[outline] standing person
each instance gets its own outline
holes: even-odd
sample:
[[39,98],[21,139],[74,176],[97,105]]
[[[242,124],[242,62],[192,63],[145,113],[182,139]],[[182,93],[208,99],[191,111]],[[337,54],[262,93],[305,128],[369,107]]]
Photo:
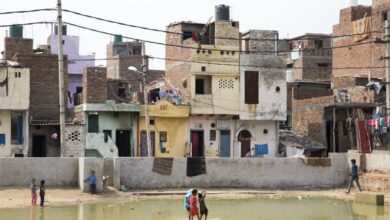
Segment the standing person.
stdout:
[[46,188],[45,184],[45,180],[41,180],[40,185],[40,206],[43,207],[44,207],[44,203],[45,191],[45,186]]
[[200,218],[201,220],[204,214],[205,216],[205,220],[207,220],[208,213],[208,209],[205,203],[206,193],[205,189],[204,191],[201,192],[203,193],[198,194],[199,205],[200,211]]
[[90,173],[90,175],[85,181],[85,182],[89,182],[89,187],[91,196],[92,194],[96,194],[96,185],[97,179],[95,175],[95,171],[92,170]]
[[192,194],[190,198],[190,216],[191,220],[193,220],[194,216],[197,216],[197,219],[200,220],[199,215],[199,213],[197,205],[197,198],[198,192],[195,188],[192,192]]
[[31,181],[30,187],[31,191],[32,200],[30,201],[32,201],[32,205],[35,206],[36,206],[37,196],[36,190],[37,190],[36,184],[36,180],[33,178]]
[[184,200],[184,206],[188,213],[188,219],[190,220],[191,217],[190,212],[190,198],[192,195],[192,191],[195,189],[189,189],[186,194]]
[[351,169],[351,177],[350,179],[347,193],[350,193],[350,191],[354,181],[355,181],[359,191],[361,192],[362,191],[359,183],[358,170],[358,166],[356,165],[356,161],[357,160],[353,159],[351,161],[352,166]]

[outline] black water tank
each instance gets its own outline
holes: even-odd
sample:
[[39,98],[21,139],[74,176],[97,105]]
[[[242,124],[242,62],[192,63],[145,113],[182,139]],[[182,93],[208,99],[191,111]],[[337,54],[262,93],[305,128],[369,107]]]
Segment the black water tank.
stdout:
[[226,5],[220,4],[222,5],[219,5],[215,6],[215,20],[218,21],[230,21],[230,7]]

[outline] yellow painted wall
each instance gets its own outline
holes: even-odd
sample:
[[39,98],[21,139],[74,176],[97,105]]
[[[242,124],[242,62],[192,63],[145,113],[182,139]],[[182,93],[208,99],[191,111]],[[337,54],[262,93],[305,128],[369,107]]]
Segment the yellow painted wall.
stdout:
[[[216,40],[215,45],[201,45],[201,51],[192,50],[192,59],[194,62],[191,67],[191,114],[219,114],[238,115],[240,110],[240,91],[239,74],[240,55],[238,51],[240,48],[239,41],[235,40]],[[239,38],[239,31],[238,27],[233,27],[231,22],[215,22],[215,35],[219,36]],[[196,76],[200,75],[212,75],[212,93],[203,95],[196,94]],[[233,82],[233,88],[221,88],[221,82],[227,82],[225,81]],[[221,64],[223,65],[209,64],[205,63],[214,63]],[[206,67],[206,71],[202,71],[202,67]],[[222,54],[219,50],[223,50]],[[193,46],[197,46],[195,43]]]
[[7,68],[8,68],[8,95],[6,95],[6,87],[4,86],[0,87],[0,109],[24,110],[27,110],[29,107],[30,82],[29,68],[12,68],[4,67],[0,67],[0,81],[2,81],[6,78],[7,74]]
[[[188,117],[189,115],[189,106],[181,105],[174,105],[170,102],[166,100],[162,100],[154,104],[149,104],[148,107],[149,112],[149,116],[164,117]],[[141,117],[145,115],[145,106],[141,105],[140,113]]]
[[[161,117],[153,117],[150,119],[154,119],[154,125],[150,125],[150,131],[155,131],[155,157],[182,157],[186,155],[187,133],[187,121],[188,117],[183,118]],[[160,132],[167,132],[166,153],[161,153],[160,146]],[[139,123],[139,130],[138,139],[140,138],[140,134],[142,130],[146,130],[145,127],[145,117],[141,116]],[[137,155],[141,154],[139,153],[141,144],[139,140],[139,145],[137,148]]]

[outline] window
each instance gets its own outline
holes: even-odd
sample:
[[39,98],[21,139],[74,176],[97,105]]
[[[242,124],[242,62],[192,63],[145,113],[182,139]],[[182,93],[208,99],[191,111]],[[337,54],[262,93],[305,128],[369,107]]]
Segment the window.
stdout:
[[245,39],[245,54],[249,54],[250,53],[249,50],[249,39]]
[[193,32],[189,31],[183,31],[182,40],[183,41],[187,39],[192,38],[193,34]]
[[163,131],[165,132],[161,132],[159,133],[160,135],[160,147],[161,153],[166,153],[166,149],[167,137],[167,132]]
[[6,143],[6,138],[5,134],[0,134],[0,145],[5,145]]
[[330,64],[326,63],[318,63],[318,67],[323,68],[328,68]]
[[118,94],[116,95],[120,98],[125,98],[126,96],[126,89],[124,88],[118,88],[117,91]]
[[245,104],[259,104],[259,97],[258,93],[259,87],[258,88],[259,75],[257,71],[245,71]]
[[383,11],[382,14],[382,21],[387,21],[388,14],[387,11]]
[[167,111],[168,107],[168,105],[160,105],[160,111]]
[[323,48],[323,40],[315,40],[314,43],[315,48],[318,49]]
[[141,55],[141,48],[137,47],[133,49],[133,54],[136,55]]
[[234,89],[234,83],[233,79],[221,79],[218,81],[219,87],[219,89]]
[[202,66],[201,69],[202,72],[205,72],[206,71],[206,67],[204,66]]
[[155,120],[154,119],[150,119],[149,122],[150,125],[154,125],[155,124]]
[[264,129],[263,132],[263,134],[268,134],[268,129]]
[[216,130],[210,130],[210,139],[209,137],[210,141],[216,141]]
[[11,144],[22,144],[23,140],[23,117],[22,113],[18,112],[11,112]]
[[195,90],[196,94],[211,94],[211,76],[196,76],[195,86]]
[[88,133],[98,133],[99,131],[99,115],[97,114],[91,114],[89,115],[88,116]]
[[280,92],[280,87],[278,85],[276,88],[276,92]]
[[255,147],[255,155],[258,156],[263,155],[267,155],[269,154],[268,145],[269,144],[259,144],[261,145],[256,144]]
[[84,88],[81,87],[76,87],[76,93],[78,94],[82,93],[82,89]]

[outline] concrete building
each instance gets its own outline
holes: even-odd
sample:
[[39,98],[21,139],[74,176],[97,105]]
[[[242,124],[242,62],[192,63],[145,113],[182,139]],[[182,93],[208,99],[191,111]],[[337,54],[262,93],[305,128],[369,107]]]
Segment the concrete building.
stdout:
[[[19,26],[12,26],[10,29],[10,37],[5,37],[4,60],[11,60],[18,63],[23,68],[28,68],[30,71],[30,85],[29,128],[29,143],[28,156],[35,156],[39,157],[48,156],[55,157],[61,155],[59,143],[59,101],[58,66],[58,59],[57,55],[52,54],[39,50],[33,50],[33,40],[29,39],[23,38],[23,28]],[[67,62],[64,62],[65,75],[64,76],[65,85],[67,88]],[[63,59],[67,60],[66,55]],[[65,93],[64,97],[66,101]]]
[[[83,77],[83,84],[82,103],[74,108],[74,112],[75,116],[74,120],[85,124],[84,130],[85,136],[85,149],[79,149],[85,152],[85,156],[102,157],[121,157],[134,156],[137,139],[137,116],[140,109],[139,104],[132,104],[126,100],[119,98],[120,89],[116,90],[106,89],[110,86],[107,77],[107,70],[103,67],[89,67],[85,69]],[[108,97],[113,97],[115,100],[109,100]],[[120,104],[116,99],[120,99]]]
[[[244,40],[240,41],[239,23],[229,19],[229,6],[219,5],[216,9],[216,21],[206,24],[202,24],[190,22],[178,22],[170,24],[166,29],[171,32],[181,32],[183,35],[167,34],[166,40],[167,44],[180,45],[184,47],[175,47],[167,46],[166,51],[166,76],[179,91],[185,102],[189,102],[191,108],[187,135],[190,141],[189,156],[198,157],[240,157],[248,155],[257,156],[263,155],[276,156],[276,148],[278,144],[277,125],[277,120],[285,120],[286,104],[282,104],[286,99],[285,72],[276,69],[285,66],[281,58],[276,57],[278,37],[276,32],[259,32],[253,31],[243,34]],[[241,46],[261,53],[269,52],[270,57],[263,57],[259,56],[260,60],[252,59],[254,55],[243,56],[240,61],[240,52]],[[248,68],[240,71],[240,62],[249,65],[266,63],[271,69],[275,66],[276,70],[266,71],[262,68],[252,69]],[[245,70],[250,71],[259,71],[253,77],[251,85],[245,85]],[[245,92],[251,93],[253,99],[260,105],[248,106],[245,102]],[[253,38],[264,38],[266,36],[276,40],[260,44]],[[272,97],[266,101],[259,98],[259,94],[265,93],[275,97],[275,104]],[[253,117],[248,109],[255,112],[259,110],[265,113]]]
[[[63,51],[70,61],[68,65],[68,82],[67,107],[70,108],[80,103],[80,100],[78,100],[78,96],[82,91],[82,79],[83,69],[87,67],[91,67],[95,65],[95,54],[93,53],[89,55],[80,55],[80,37],[76,36],[68,35],[67,27],[65,24],[63,27]],[[58,31],[55,26],[54,33],[49,36],[47,40],[47,43],[51,54],[58,54]]]
[[[180,157],[187,156],[189,151],[188,147],[187,130],[188,121],[190,109],[188,105],[176,105],[167,99],[163,99],[153,104],[148,104],[148,110],[150,118],[150,131],[152,148],[153,150],[152,155],[156,157]],[[138,124],[139,137],[138,142],[137,156],[147,156],[148,151],[146,147],[145,111],[145,105],[141,105],[140,116]]]
[[20,157],[27,156],[29,143],[29,127],[28,120],[29,116],[30,92],[30,73],[28,68],[12,67],[0,62],[0,139],[0,157]]
[[[123,79],[128,81],[130,86],[128,90],[132,93],[139,92],[143,93],[142,84],[142,75],[136,72],[128,70],[129,66],[134,66],[140,71],[142,71],[141,64],[142,66],[142,43],[137,41],[123,42],[121,35],[116,35],[113,42],[109,43],[106,48],[107,66],[107,79]],[[165,75],[165,71],[161,70],[149,70],[146,76],[146,80],[148,83],[160,78]]]

